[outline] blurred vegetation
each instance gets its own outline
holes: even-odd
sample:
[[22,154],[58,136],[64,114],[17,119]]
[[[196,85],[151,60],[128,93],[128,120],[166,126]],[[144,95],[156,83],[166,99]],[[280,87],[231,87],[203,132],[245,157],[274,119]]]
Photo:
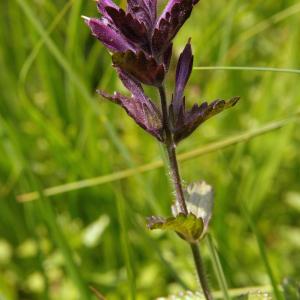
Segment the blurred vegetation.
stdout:
[[[97,86],[109,91],[124,90],[111,67],[110,55],[91,35],[79,15],[97,16],[94,1],[73,0],[12,0],[0,2],[1,13],[0,24],[0,93],[0,299],[10,300],[41,299],[94,299],[88,287],[93,286],[109,299],[149,299],[198,288],[188,247],[174,235],[148,231],[145,227],[145,217],[153,214],[170,215],[169,208],[173,197],[165,169],[159,169],[141,174],[137,173],[123,180],[61,194],[48,198],[41,193],[44,188],[112,173],[158,160],[164,155],[161,147],[132,122],[120,108],[102,100],[94,93]],[[259,246],[263,248],[275,281],[280,284],[287,276],[296,282],[300,276],[300,157],[299,153],[300,139],[299,123],[292,122],[282,128],[251,140],[180,163],[185,182],[204,179],[214,186],[216,196],[214,214],[210,229],[216,245],[229,287],[236,288],[270,284],[270,274]],[[175,61],[188,37],[192,38],[196,66],[234,65],[296,68],[300,66],[300,5],[298,0],[203,1],[196,6],[191,17],[175,40],[172,70],[169,79],[169,90],[173,89]],[[300,108],[300,78],[298,74],[246,71],[194,71],[186,93],[188,102],[226,98],[237,95],[242,99],[236,107],[209,121],[178,147],[178,152],[183,153],[241,132],[258,128],[269,122],[289,117]],[[205,241],[201,246],[212,289],[219,289]],[[18,195],[33,191],[40,191],[39,200],[21,203],[16,200]],[[156,93],[148,91],[156,99]]]

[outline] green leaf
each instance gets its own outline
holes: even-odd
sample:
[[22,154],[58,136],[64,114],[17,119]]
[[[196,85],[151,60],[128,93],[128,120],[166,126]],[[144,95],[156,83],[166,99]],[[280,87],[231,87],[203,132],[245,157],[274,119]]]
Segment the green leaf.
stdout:
[[[188,185],[184,192],[186,204],[188,212],[194,215],[199,219],[200,217],[203,221],[204,225],[204,231],[206,231],[212,214],[214,199],[213,190],[212,186],[211,186],[204,181],[199,181]],[[172,206],[172,211],[174,216],[178,215],[180,208],[177,202]]]
[[156,229],[171,230],[176,232],[179,236],[188,241],[194,243],[198,241],[202,235],[204,227],[203,222],[201,218],[197,218],[194,214],[191,213],[187,215],[180,213],[175,217],[171,217],[167,218],[157,217],[153,216],[148,218],[148,223],[147,225],[150,230]]
[[192,243],[195,243],[203,237],[207,230],[210,218],[211,218],[213,206],[213,191],[212,186],[208,185],[205,181],[198,181],[187,186],[187,187],[184,191],[185,200],[187,208],[188,215],[186,215],[180,211],[180,207],[177,201],[172,207],[173,217],[166,218],[153,216],[148,218],[148,229],[156,229],[173,230],[182,238]]

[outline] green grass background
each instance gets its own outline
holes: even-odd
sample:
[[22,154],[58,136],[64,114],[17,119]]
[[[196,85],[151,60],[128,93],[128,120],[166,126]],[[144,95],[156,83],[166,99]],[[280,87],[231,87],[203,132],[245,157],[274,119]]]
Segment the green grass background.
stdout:
[[[94,1],[76,0],[1,0],[0,5],[0,96],[0,299],[10,300],[19,299],[94,299],[87,286],[93,286],[109,299],[151,299],[184,290],[197,290],[198,286],[189,248],[173,234],[147,231],[144,217],[154,214],[168,216],[173,197],[166,169],[160,168],[142,174],[135,172],[125,179],[83,189],[75,188],[69,192],[47,197],[41,192],[45,188],[93,177],[110,174],[164,158],[163,149],[149,136],[133,123],[120,108],[101,100],[94,92],[100,87],[108,91],[124,90],[111,67],[110,57],[102,45],[92,38],[80,15],[97,16]],[[270,285],[271,279],[280,284],[285,277],[300,278],[300,187],[299,122],[289,122],[282,128],[264,135],[181,163],[182,175],[186,184],[203,178],[215,187],[215,209],[210,229],[230,288]],[[252,66],[300,68],[300,5],[298,0],[203,1],[196,6],[191,17],[176,38],[172,66],[168,81],[169,95],[173,87],[175,62],[188,37],[192,38],[196,66]],[[238,106],[207,122],[178,147],[178,154],[197,149],[235,134],[257,129],[267,123],[291,117],[300,107],[300,74],[247,71],[194,70],[186,92],[188,104],[240,95],[241,100]],[[219,289],[206,243],[202,242],[201,247],[213,291]],[[18,195],[32,191],[40,191],[38,200],[22,203],[16,200]],[[157,101],[157,94],[149,90],[153,98]]]

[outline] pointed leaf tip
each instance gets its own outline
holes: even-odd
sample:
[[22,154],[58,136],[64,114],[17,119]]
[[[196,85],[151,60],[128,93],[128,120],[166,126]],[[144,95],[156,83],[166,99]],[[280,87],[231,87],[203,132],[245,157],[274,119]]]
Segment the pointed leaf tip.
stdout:
[[[97,93],[103,97],[119,105],[124,108],[128,115],[141,127],[146,131],[155,137],[161,142],[163,142],[164,138],[162,126],[162,121],[161,117],[160,112],[153,102],[143,94],[143,91],[137,89],[134,95],[130,97],[125,96],[117,92],[111,95],[101,90],[97,90]],[[134,86],[133,86],[133,88],[139,88]]]
[[185,106],[184,99],[184,90],[186,86],[192,71],[193,62],[193,58],[192,49],[190,42],[190,37],[187,43],[178,60],[176,71],[175,85],[175,89],[174,93],[170,107],[170,112],[175,123],[180,123],[179,116],[180,112],[183,112],[185,109],[184,104]]
[[234,97],[226,101],[218,99],[210,103],[204,102],[200,105],[196,104],[189,110],[185,112],[185,106],[183,105],[181,109],[182,113],[179,118],[172,120],[173,124],[174,139],[177,144],[184,139],[194,132],[197,128],[199,126],[207,120],[214,116],[231,107],[235,106],[240,99],[240,97]]
[[195,0],[193,1],[189,0],[169,0],[162,13],[158,19],[155,26],[152,37],[152,43],[153,51],[158,55],[164,52],[167,46],[172,40],[185,22],[189,17],[195,4],[199,1]]
[[81,15],[81,17],[84,21],[89,22],[89,20],[92,19],[86,16],[82,15]]

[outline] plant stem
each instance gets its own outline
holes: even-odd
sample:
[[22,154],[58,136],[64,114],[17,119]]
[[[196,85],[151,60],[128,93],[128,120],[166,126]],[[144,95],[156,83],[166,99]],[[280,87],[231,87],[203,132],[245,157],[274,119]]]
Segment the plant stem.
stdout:
[[176,154],[175,145],[171,131],[169,122],[168,113],[167,103],[165,89],[164,87],[160,87],[159,90],[161,102],[162,111],[163,115],[163,123],[165,131],[166,137],[166,147],[169,161],[170,165],[172,181],[173,182],[176,194],[176,198],[180,207],[181,212],[183,212],[186,216],[188,213],[185,201],[182,187],[181,182]]
[[[180,211],[186,215],[188,214],[187,206],[186,205],[180,176],[176,154],[176,148],[170,126],[169,120],[167,103],[166,94],[164,86],[162,86],[157,89],[159,89],[163,118],[163,122],[166,138],[165,143],[169,161],[171,173],[172,182],[173,182],[176,195],[176,200],[180,207]],[[195,265],[198,277],[205,296],[206,300],[213,300],[212,296],[209,290],[202,261],[199,249],[197,245],[192,243],[189,243],[192,251]]]
[[170,145],[172,146],[167,146],[167,149],[170,166],[172,179],[174,186],[176,194],[176,198],[178,202],[180,207],[180,211],[184,213],[186,216],[188,212],[185,201],[179,172],[178,164],[176,156],[175,147],[174,145]]

